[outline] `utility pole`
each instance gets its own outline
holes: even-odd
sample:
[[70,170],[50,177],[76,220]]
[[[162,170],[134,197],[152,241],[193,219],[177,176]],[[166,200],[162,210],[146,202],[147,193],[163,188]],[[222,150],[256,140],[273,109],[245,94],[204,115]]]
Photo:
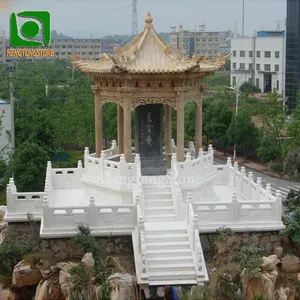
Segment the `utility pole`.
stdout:
[[[238,113],[239,97],[240,93],[239,88],[237,85],[236,88],[228,87],[226,87],[226,88],[235,92],[236,94],[236,116],[235,129],[235,133],[236,135],[237,127],[237,119]],[[236,158],[236,142],[234,145],[234,149],[233,160],[237,159]]]
[[13,76],[12,67],[9,67],[9,71],[10,87],[10,99],[11,117],[11,151],[13,155],[15,151],[15,129],[14,112],[14,91],[13,80]]
[[245,0],[241,0],[243,1],[242,4],[243,2],[242,7],[242,36],[244,37],[245,22]]

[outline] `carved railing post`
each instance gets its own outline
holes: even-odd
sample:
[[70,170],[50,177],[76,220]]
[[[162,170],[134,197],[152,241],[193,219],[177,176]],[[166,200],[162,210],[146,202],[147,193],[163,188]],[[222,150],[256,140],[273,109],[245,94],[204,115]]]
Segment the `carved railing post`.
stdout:
[[252,196],[253,192],[252,188],[252,184],[254,181],[254,177],[253,172],[249,172],[248,179],[249,177],[249,200],[252,200]]
[[114,155],[118,154],[118,148],[116,140],[112,140],[112,142],[111,149],[113,154],[111,155]]
[[194,143],[195,142],[191,141],[189,143],[189,151],[191,155],[191,157],[196,158],[196,153]]
[[12,213],[14,212],[15,200],[14,202],[13,190],[12,185],[9,183],[8,182],[6,189],[6,195],[7,209],[7,213]]
[[240,211],[237,199],[237,195],[236,192],[233,192],[232,197],[231,210],[232,222],[234,222],[238,221],[238,218]]
[[89,148],[88,147],[85,147],[84,154],[84,167],[86,171],[87,169],[88,163],[88,159],[89,153],[90,155]]
[[202,148],[200,148],[198,156],[198,158],[200,158],[204,156],[204,152]]
[[264,200],[268,200],[269,196],[273,194],[272,193],[271,185],[272,184],[268,183],[266,185],[266,199]]
[[276,190],[276,201],[275,208],[276,206],[275,211],[275,221],[279,221],[280,222],[282,218],[282,198],[280,190]]
[[237,188],[237,174],[239,170],[238,165],[238,163],[236,162],[234,162],[234,168],[233,166],[234,170],[234,188]]

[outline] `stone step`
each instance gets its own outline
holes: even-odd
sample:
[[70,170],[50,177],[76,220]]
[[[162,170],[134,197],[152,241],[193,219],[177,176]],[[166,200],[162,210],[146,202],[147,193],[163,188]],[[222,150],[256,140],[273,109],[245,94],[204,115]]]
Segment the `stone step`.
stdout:
[[146,242],[146,249],[152,250],[159,249],[190,249],[190,243],[187,241],[178,241],[172,242],[174,241],[168,242],[163,242],[159,241],[161,242]]
[[146,242],[155,241],[175,241],[173,242],[180,241],[188,241],[188,234],[186,233],[173,233],[173,232],[169,234],[149,234],[146,232],[145,236]]
[[168,207],[173,206],[173,200],[171,199],[153,199],[149,200],[149,199],[143,203],[145,203],[145,208],[152,207]]
[[174,262],[169,264],[153,264],[148,262],[148,273],[155,272],[169,272],[188,271],[194,271],[195,273],[195,267],[193,263],[187,263],[189,264],[183,263],[178,263]]
[[151,229],[145,231],[145,235],[147,236],[149,235],[162,236],[160,235],[169,236],[170,234],[175,235],[187,235],[187,230],[185,229],[170,228],[170,229],[155,230]]
[[176,270],[172,271],[158,272],[154,271],[148,272],[149,277],[149,281],[162,281],[167,279],[168,280],[185,280],[183,279],[190,280],[196,280],[196,275],[195,271],[174,271]]
[[172,193],[168,192],[153,192],[149,193],[144,193],[144,197],[145,201],[149,200],[153,200],[154,198],[154,200],[165,199],[172,199]]
[[176,221],[176,215],[174,214],[166,214],[164,215],[155,215],[147,216],[146,214],[145,219],[145,221],[148,222],[172,222]]
[[162,280],[154,280],[150,282],[149,281],[149,286],[164,286],[168,285],[173,286],[190,285],[196,285],[197,283],[197,281],[195,280],[189,279],[191,280],[184,279],[182,280],[178,279],[174,280],[164,279]]
[[153,264],[158,264],[156,265],[163,264],[167,264],[165,263],[172,264],[175,262],[177,263],[192,264],[193,264],[193,259],[191,255],[184,255],[182,256],[173,256],[163,257],[157,256],[155,257],[147,258],[147,263],[148,265]]
[[165,186],[160,186],[156,184],[152,185],[147,185],[143,184],[142,187],[145,193],[146,192],[171,192],[171,186],[163,185]]
[[170,207],[146,207],[145,210],[145,215],[148,216],[157,215],[161,215],[174,214],[174,210],[173,206],[168,206]]
[[192,254],[190,249],[157,249],[151,250],[146,248],[146,255],[147,259],[163,258],[167,258],[184,256],[188,256],[192,257]]

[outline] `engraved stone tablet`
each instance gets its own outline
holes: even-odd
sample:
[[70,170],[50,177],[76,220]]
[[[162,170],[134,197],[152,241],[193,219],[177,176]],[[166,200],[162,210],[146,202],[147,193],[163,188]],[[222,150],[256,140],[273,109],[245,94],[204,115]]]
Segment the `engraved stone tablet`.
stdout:
[[163,159],[162,142],[163,104],[152,104],[150,105],[144,105],[136,107],[136,147],[135,151],[140,154],[141,160],[142,175],[154,176],[159,175],[166,175],[167,171],[167,167],[166,163]]

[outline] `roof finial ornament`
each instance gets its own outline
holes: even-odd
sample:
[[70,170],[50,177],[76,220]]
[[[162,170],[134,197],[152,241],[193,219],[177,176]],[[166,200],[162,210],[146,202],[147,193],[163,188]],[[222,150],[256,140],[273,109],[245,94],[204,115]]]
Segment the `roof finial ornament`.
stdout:
[[150,12],[149,11],[145,19],[145,23],[146,23],[144,28],[147,29],[153,29],[153,24],[152,26],[153,19]]

